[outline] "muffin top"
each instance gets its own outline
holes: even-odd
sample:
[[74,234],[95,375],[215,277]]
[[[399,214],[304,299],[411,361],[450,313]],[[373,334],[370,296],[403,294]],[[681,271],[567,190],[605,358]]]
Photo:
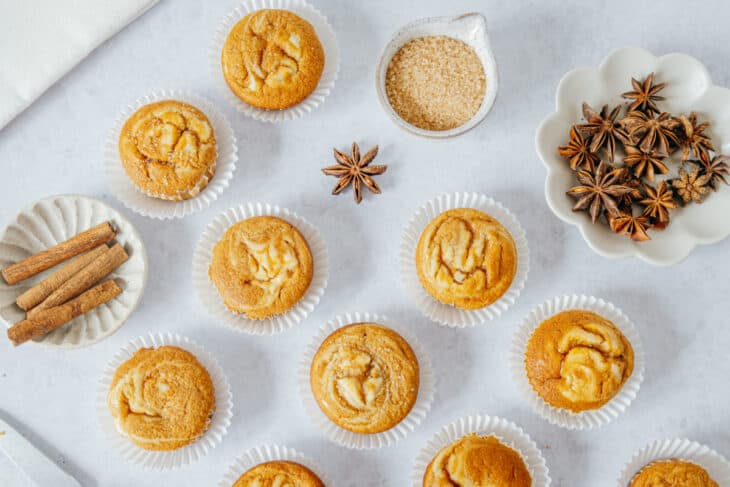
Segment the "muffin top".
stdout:
[[670,459],[668,460],[661,460],[650,463],[640,470],[631,480],[629,487],[719,487],[717,482],[711,479],[707,471],[703,468],[693,463],[676,459]]
[[316,88],[322,73],[325,61],[324,50],[312,25],[298,15],[286,10],[261,9],[247,15],[232,28],[223,47],[221,59],[224,78],[235,95],[248,104],[263,109],[284,109],[301,102]]
[[576,412],[599,408],[609,401],[620,389],[633,372],[634,356],[631,344],[618,328],[610,321],[595,313],[585,310],[567,310],[559,313],[542,322],[530,336],[525,354],[525,366],[529,381],[535,391],[550,405]]
[[217,153],[214,131],[206,115],[197,108],[189,104],[174,100],[164,100],[142,106],[124,124],[119,137],[119,152],[121,161],[126,174],[139,189],[151,196],[168,200],[184,200],[195,196],[207,185],[214,172]]
[[471,208],[460,208],[446,211],[438,216],[427,225],[420,238],[416,250],[416,265],[419,278],[426,291],[440,302],[465,309],[478,309],[495,302],[509,289],[517,269],[517,250],[511,234],[496,219],[485,213]]
[[251,319],[263,319],[286,312],[304,295],[310,284],[313,272],[313,261],[307,241],[296,228],[285,220],[270,216],[258,216],[241,221],[231,226],[214,247],[212,261],[209,267],[209,275],[226,305],[231,311],[244,314]]
[[500,442],[495,436],[482,437],[475,434],[470,434],[445,447],[436,455],[428,466],[423,478],[423,487],[452,487],[456,486],[473,487],[530,487],[532,483],[531,477],[525,463],[519,453]]
[[330,420],[343,428],[353,432],[369,434],[385,431],[393,427],[406,417],[416,402],[419,386],[419,364],[411,347],[400,335],[388,328],[372,323],[355,323],[336,330],[324,340],[313,359],[310,370],[310,384],[317,403]]
[[172,450],[180,448],[200,438],[206,431],[215,408],[215,396],[213,383],[208,372],[192,353],[174,346],[163,346],[156,349],[144,348],[139,350],[130,358],[118,367],[113,378],[107,398],[107,404],[120,432],[136,445],[147,450]]
[[301,464],[289,461],[269,461],[255,466],[247,471],[234,483],[232,487],[324,487],[323,482],[309,469]]

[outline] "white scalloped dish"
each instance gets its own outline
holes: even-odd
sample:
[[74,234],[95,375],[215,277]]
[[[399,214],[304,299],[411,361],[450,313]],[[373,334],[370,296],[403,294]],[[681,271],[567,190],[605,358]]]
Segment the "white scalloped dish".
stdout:
[[578,184],[566,160],[558,154],[557,148],[566,143],[571,125],[582,122],[581,107],[583,100],[594,107],[624,105],[628,101],[621,98],[621,93],[631,90],[630,77],[641,79],[653,72],[657,82],[668,83],[661,93],[666,99],[659,103],[662,110],[677,115],[695,111],[701,120],[712,123],[707,131],[718,153],[730,153],[730,90],[713,85],[706,68],[696,59],[684,54],[675,53],[657,57],[643,49],[630,47],[616,50],[609,54],[598,67],[574,69],[566,74],[559,83],[556,95],[556,111],[541,122],[536,134],[536,150],[547,169],[545,196],[550,209],[562,220],[578,228],[587,244],[598,254],[611,258],[636,257],[655,265],[671,265],[679,262],[688,256],[696,246],[718,242],[730,235],[730,219],[725,217],[730,211],[730,187],[723,187],[709,195],[702,204],[693,204],[673,211],[670,225],[663,231],[651,231],[651,241],[635,242],[624,236],[613,233],[607,225],[591,223],[588,212],[572,212],[574,200],[565,194],[570,187]]

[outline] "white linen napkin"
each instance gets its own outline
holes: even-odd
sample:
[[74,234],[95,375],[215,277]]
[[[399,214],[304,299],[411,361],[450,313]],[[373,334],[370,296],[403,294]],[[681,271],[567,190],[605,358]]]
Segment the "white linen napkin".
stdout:
[[0,129],[26,108],[51,86],[104,41],[115,34],[160,0],[1,0],[0,5]]

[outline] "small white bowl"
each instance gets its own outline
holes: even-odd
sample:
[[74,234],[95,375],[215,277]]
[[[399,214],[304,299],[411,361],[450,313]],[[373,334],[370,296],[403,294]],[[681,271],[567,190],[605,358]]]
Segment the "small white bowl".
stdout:
[[[498,71],[488,35],[486,18],[478,13],[468,13],[454,17],[436,17],[421,19],[406,25],[397,32],[382,52],[376,71],[376,86],[378,97],[383,108],[393,121],[402,128],[417,135],[435,138],[445,138],[455,136],[470,130],[482,121],[490,111],[495,101],[498,88]],[[385,88],[385,79],[388,66],[392,58],[404,44],[416,38],[439,35],[446,36],[463,41],[475,51],[483,65],[486,77],[486,91],[480,108],[471,119],[462,125],[449,130],[438,131],[422,129],[403,120],[393,109],[388,99]]]
[[697,245],[715,243],[730,235],[730,218],[725,217],[730,211],[730,188],[723,186],[716,192],[711,193],[702,204],[694,204],[672,211],[671,222],[665,231],[650,231],[651,241],[636,243],[625,236],[614,233],[604,224],[592,224],[587,212],[572,212],[574,200],[565,194],[569,188],[578,184],[566,160],[558,154],[557,147],[567,143],[570,126],[582,120],[581,107],[583,100],[597,108],[607,103],[610,107],[626,103],[620,94],[631,89],[630,77],[641,79],[653,72],[657,82],[667,82],[667,87],[660,93],[667,98],[659,104],[660,108],[675,115],[696,111],[701,119],[711,122],[708,132],[718,153],[730,153],[730,90],[713,85],[707,70],[697,59],[684,54],[675,53],[657,57],[644,49],[629,47],[613,51],[596,67],[574,69],[566,74],[560,82],[556,94],[556,110],[538,126],[535,140],[537,153],[547,168],[545,195],[548,205],[556,216],[579,229],[585,241],[597,253],[608,258],[636,257],[656,265],[676,264],[686,258]]

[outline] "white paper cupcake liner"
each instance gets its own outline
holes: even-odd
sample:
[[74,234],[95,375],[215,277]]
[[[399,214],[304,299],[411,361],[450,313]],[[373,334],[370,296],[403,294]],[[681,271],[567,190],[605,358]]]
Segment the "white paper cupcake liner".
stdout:
[[[144,216],[161,219],[181,218],[212,205],[229,185],[234,173],[238,159],[236,138],[228,121],[212,102],[189,92],[177,90],[162,90],[140,98],[123,109],[116,119],[105,144],[105,169],[111,190],[122,203],[132,210]],[[176,100],[191,104],[202,111],[209,120],[213,128],[217,147],[216,172],[206,187],[195,197],[181,201],[172,201],[156,198],[137,187],[126,174],[120,160],[118,146],[121,129],[131,115],[143,106],[160,100]]]
[[[274,205],[258,203],[248,203],[227,210],[218,216],[206,227],[194,251],[192,269],[194,287],[205,308],[216,318],[235,329],[254,335],[270,335],[282,332],[303,321],[319,302],[327,285],[329,270],[329,261],[326,243],[317,229],[303,218],[288,210]],[[302,298],[287,312],[267,319],[257,320],[249,318],[244,314],[236,314],[227,308],[214,285],[209,279],[208,269],[212,259],[212,249],[230,226],[244,219],[263,215],[281,218],[296,227],[308,243],[313,259],[313,275],[309,287]]]
[[[429,201],[420,208],[408,223],[402,237],[399,260],[401,279],[409,294],[414,298],[419,309],[428,317],[441,325],[461,328],[470,327],[497,318],[516,302],[525,283],[529,269],[529,250],[525,232],[516,217],[506,208],[488,196],[475,193],[453,193],[441,195]],[[486,213],[497,219],[512,235],[517,251],[517,269],[510,287],[497,301],[481,309],[467,310],[441,303],[426,292],[419,279],[415,262],[416,249],[421,235],[428,224],[441,213],[455,208],[472,208]]]
[[231,465],[222,480],[218,483],[219,487],[230,487],[237,481],[239,477],[252,468],[262,463],[276,461],[286,461],[295,462],[306,467],[318,476],[324,485],[328,487],[334,485],[321,467],[310,458],[296,450],[285,446],[265,445],[248,450]]
[[713,480],[721,487],[730,486],[730,463],[721,455],[707,446],[685,439],[668,439],[654,441],[634,454],[632,458],[624,467],[617,483],[617,487],[628,487],[630,481],[643,467],[655,461],[660,460],[678,459],[694,463],[705,469]]
[[[102,428],[110,439],[115,450],[127,460],[148,469],[163,470],[172,469],[194,462],[205,455],[222,441],[231,423],[232,413],[232,397],[229,383],[217,361],[199,345],[185,337],[169,333],[158,333],[140,337],[130,342],[118,352],[105,368],[101,379],[97,397],[97,412]],[[141,348],[157,348],[165,345],[177,346],[192,353],[206,369],[211,377],[215,391],[216,408],[209,427],[202,437],[195,442],[173,451],[149,451],[136,446],[119,431],[107,404],[107,396],[115,373],[118,367]]]
[[430,439],[420,451],[416,459],[413,471],[411,476],[413,487],[423,487],[423,477],[428,466],[440,450],[467,435],[473,433],[482,436],[494,436],[507,446],[518,452],[525,463],[532,480],[532,487],[550,487],[551,480],[546,462],[536,444],[520,427],[502,418],[484,415],[476,415],[462,418],[444,427]]
[[[636,396],[643,380],[645,367],[645,356],[640,336],[634,325],[622,311],[612,304],[596,297],[581,295],[564,295],[547,301],[532,310],[519,326],[513,340],[510,356],[510,363],[514,378],[519,388],[536,413],[551,423],[565,428],[580,430],[603,426],[613,420],[626,411]],[[634,370],[619,392],[601,408],[576,413],[569,410],[554,407],[545,402],[532,387],[526,374],[524,360],[528,342],[533,332],[542,322],[560,312],[574,309],[578,309],[591,311],[609,320],[621,331],[631,344],[634,354]]]
[[[384,316],[368,313],[348,313],[336,317],[321,328],[307,347],[299,368],[299,388],[305,408],[316,426],[331,440],[343,446],[354,449],[375,449],[390,445],[404,438],[418,427],[430,410],[435,394],[435,379],[430,360],[420,343],[408,330]],[[321,410],[312,393],[310,382],[310,368],[315,355],[324,340],[334,331],[350,324],[363,322],[377,323],[393,330],[399,334],[407,341],[417,358],[419,365],[419,387],[417,400],[408,415],[399,423],[387,431],[371,434],[356,433],[345,429],[332,422]]]
[[[216,31],[209,53],[210,65],[213,78],[228,100],[239,112],[257,120],[267,122],[281,122],[300,118],[313,111],[322,104],[333,88],[339,73],[340,55],[334,30],[324,15],[309,3],[303,0],[245,0],[225,17]],[[322,45],[325,56],[325,65],[317,87],[307,98],[296,105],[283,110],[265,110],[250,105],[241,100],[231,90],[224,79],[221,63],[221,54],[228,35],[233,26],[248,14],[261,9],[281,9],[293,12],[306,20],[313,26]]]

